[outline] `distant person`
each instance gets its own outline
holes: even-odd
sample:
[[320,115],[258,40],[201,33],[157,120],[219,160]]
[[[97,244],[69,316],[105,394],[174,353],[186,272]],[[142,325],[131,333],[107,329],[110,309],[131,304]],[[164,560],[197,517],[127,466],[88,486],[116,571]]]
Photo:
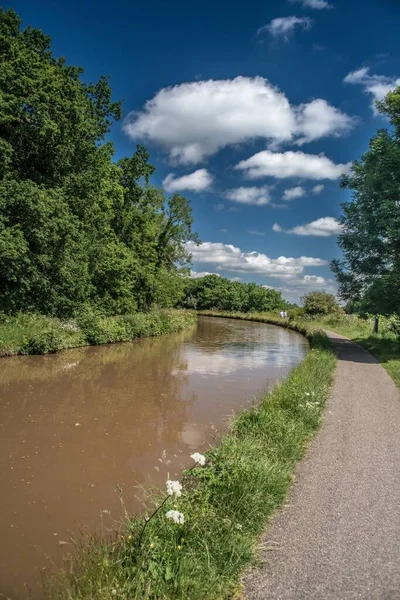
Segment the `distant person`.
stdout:
[[283,318],[284,318],[285,313],[284,312],[282,309],[280,312],[280,317]]

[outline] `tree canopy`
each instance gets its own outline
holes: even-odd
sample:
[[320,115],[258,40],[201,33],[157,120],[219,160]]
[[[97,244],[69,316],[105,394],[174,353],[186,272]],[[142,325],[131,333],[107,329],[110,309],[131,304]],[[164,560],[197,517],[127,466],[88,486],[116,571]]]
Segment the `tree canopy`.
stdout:
[[342,219],[344,229],[338,240],[344,256],[343,260],[333,261],[332,267],[338,281],[340,297],[345,300],[356,304],[364,310],[385,313],[400,313],[400,123],[400,87],[387,94],[383,101],[376,103],[380,113],[389,118],[392,127],[390,131],[381,128],[370,142],[368,151],[359,160],[354,162],[350,173],[342,178],[341,186],[352,191],[352,200],[342,205],[344,213]]
[[28,310],[63,316],[72,315],[81,304],[92,304],[108,314],[124,313],[138,309],[147,310],[153,305],[170,306],[178,302],[183,290],[183,279],[178,275],[188,267],[190,257],[185,250],[185,241],[198,241],[192,230],[193,219],[188,201],[178,194],[166,198],[163,191],[150,186],[150,177],[154,171],[145,148],[139,146],[133,156],[113,162],[114,147],[106,138],[112,124],[121,119],[121,103],[113,101],[108,79],[103,77],[96,83],[84,83],[81,68],[67,65],[65,59],[53,57],[50,38],[39,30],[28,27],[21,31],[21,21],[14,11],[0,9],[0,268],[1,311]]
[[287,303],[283,300],[280,292],[276,290],[252,283],[233,282],[217,275],[207,275],[203,277],[186,280],[184,296],[181,302],[182,307],[200,310],[212,309],[217,310],[250,312],[253,311],[266,311],[279,310],[287,307]]

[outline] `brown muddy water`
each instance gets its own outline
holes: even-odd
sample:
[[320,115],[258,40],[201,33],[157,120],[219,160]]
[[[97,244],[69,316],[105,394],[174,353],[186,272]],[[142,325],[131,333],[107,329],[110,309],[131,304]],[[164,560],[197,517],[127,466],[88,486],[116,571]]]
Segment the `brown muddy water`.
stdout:
[[72,548],[71,538],[79,536],[81,531],[99,531],[106,533],[116,529],[123,515],[118,488],[128,512],[143,511],[143,489],[152,485],[163,486],[168,475],[178,478],[182,468],[191,465],[190,453],[204,450],[225,427],[232,412],[248,405],[267,388],[286,375],[305,355],[308,343],[300,335],[282,328],[259,323],[207,317],[202,317],[193,329],[179,334],[132,343],[70,350],[58,355],[0,358],[0,596],[12,599],[41,598],[41,570],[52,570]]

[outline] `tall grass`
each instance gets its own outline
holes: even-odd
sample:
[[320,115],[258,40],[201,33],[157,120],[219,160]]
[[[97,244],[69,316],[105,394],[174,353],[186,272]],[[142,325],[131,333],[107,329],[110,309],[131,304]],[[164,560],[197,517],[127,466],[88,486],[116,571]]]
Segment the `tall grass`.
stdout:
[[[239,414],[232,420],[228,433],[222,437],[218,445],[207,451],[207,464],[183,475],[183,497],[168,500],[161,510],[145,525],[144,517],[129,517],[120,535],[109,541],[90,540],[71,557],[69,567],[48,583],[47,597],[53,599],[78,600],[119,598],[125,600],[141,599],[208,600],[231,598],[240,588],[239,580],[243,569],[255,559],[259,536],[272,514],[284,501],[293,478],[294,467],[305,452],[309,441],[319,427],[334,372],[335,357],[324,334],[300,323],[291,323],[291,327],[306,334],[310,340],[311,348],[302,363],[270,393],[263,397],[259,405]],[[165,518],[168,509],[176,509],[185,516],[184,524],[178,525]],[[268,320],[267,315],[235,315],[243,319]],[[163,500],[160,496],[153,499],[155,507]],[[232,313],[216,313],[220,316],[233,316]]]
[[339,315],[341,314],[324,317],[314,321],[314,326],[334,331],[347,337],[364,347],[373,354],[387,371],[400,388],[400,325],[397,317],[380,317],[379,322],[379,331],[377,334],[373,333],[373,318],[363,319],[359,318],[355,315]]
[[109,317],[105,317],[90,309],[86,309],[78,314],[76,319],[67,321],[35,314],[20,314],[14,317],[0,315],[0,356],[8,356],[18,354],[41,354],[54,353],[64,349],[82,346],[131,341],[138,338],[161,335],[180,331],[196,323],[196,316],[194,312],[179,310],[157,311]]

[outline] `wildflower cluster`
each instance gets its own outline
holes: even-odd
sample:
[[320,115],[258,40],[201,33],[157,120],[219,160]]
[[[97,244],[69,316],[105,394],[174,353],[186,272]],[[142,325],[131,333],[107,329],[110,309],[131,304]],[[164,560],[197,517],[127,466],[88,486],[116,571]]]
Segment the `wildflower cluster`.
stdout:
[[[182,484],[176,480],[168,480],[166,482],[166,491],[167,495],[164,500],[156,509],[150,517],[146,521],[139,538],[139,543],[140,543],[147,525],[151,520],[160,510],[163,507],[170,497],[180,498],[182,495]],[[182,524],[186,521],[184,515],[180,512],[176,510],[168,510],[165,515],[167,519],[171,520],[177,524]],[[199,453],[195,453],[190,456],[196,462],[192,469],[197,465],[204,466],[206,462],[205,456]]]
[[205,456],[199,453],[195,453],[191,455],[191,458],[196,462],[194,463],[201,465],[199,466],[204,466],[206,461],[206,460]]
[[167,495],[170,496],[174,496],[177,498],[181,497],[182,493],[182,486],[179,481],[175,481],[169,480],[166,483],[167,491]]
[[166,514],[166,518],[171,520],[175,522],[177,524],[183,524],[185,521],[184,515],[180,512],[176,510],[168,510]]

